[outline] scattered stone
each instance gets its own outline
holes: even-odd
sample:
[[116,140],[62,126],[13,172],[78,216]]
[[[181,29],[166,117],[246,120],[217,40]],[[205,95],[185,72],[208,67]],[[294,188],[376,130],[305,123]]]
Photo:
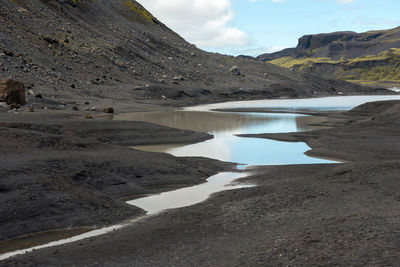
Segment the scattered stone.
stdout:
[[72,108],[72,110],[77,111],[79,110],[78,107],[79,106],[74,105]]
[[35,112],[34,108],[32,107],[28,107],[27,110],[29,112]]
[[13,51],[9,50],[5,50],[4,53],[6,55],[10,57],[13,57],[14,55]]
[[14,103],[17,104],[22,105],[26,104],[25,88],[24,84],[18,81],[11,79],[7,79],[3,80],[0,86],[0,102],[5,102],[9,105]]
[[164,95],[161,95],[161,98],[166,99],[168,98]]
[[8,107],[7,103],[3,102],[0,102],[0,108],[7,108]]
[[86,115],[85,114],[84,119],[92,119],[94,118],[90,115]]
[[9,105],[9,109],[12,110],[13,110],[16,109],[14,110],[18,109],[18,105],[15,103],[13,103]]
[[183,77],[179,75],[180,76],[175,76],[174,79],[174,81],[184,81],[184,78]]
[[44,40],[50,44],[58,44],[58,41],[55,39],[49,36],[43,36],[43,40]]
[[35,98],[43,99],[43,96],[41,94],[37,94],[36,93]]
[[51,37],[47,36],[44,36],[42,37],[43,39],[44,40],[50,44],[58,44],[58,41],[55,39]]
[[93,111],[96,111],[96,106],[94,106],[90,109]]
[[26,8],[20,7],[18,10],[18,12],[23,13],[27,14],[25,15],[30,15],[30,13]]
[[76,88],[75,84],[72,84],[70,87],[74,89]]
[[114,113],[114,109],[111,107],[107,108],[106,108],[102,111],[105,113]]
[[264,73],[264,76],[267,77],[268,75],[268,73]]
[[118,60],[117,61],[116,59],[115,64],[120,67],[125,67],[126,64],[122,61]]
[[91,104],[88,102],[83,103],[86,105],[87,105]]
[[235,75],[241,75],[241,74],[240,70],[238,66],[234,66],[228,71],[231,73]]

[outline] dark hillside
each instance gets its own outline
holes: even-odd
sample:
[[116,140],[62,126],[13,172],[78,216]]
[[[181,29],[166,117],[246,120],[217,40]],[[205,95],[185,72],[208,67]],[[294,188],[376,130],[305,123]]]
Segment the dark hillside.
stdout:
[[[332,95],[341,92],[352,94],[358,93],[367,89],[346,83],[323,80],[319,78],[296,73],[266,63],[249,61],[228,56],[205,52],[188,43],[158,20],[136,2],[127,0],[97,1],[25,0],[0,0],[0,60],[1,78],[11,77],[20,80],[36,93],[40,92],[47,98],[74,102],[76,97],[94,98],[119,100],[149,102],[156,100],[174,99],[186,103],[190,101],[217,101],[233,99],[290,96]],[[233,66],[238,66],[239,72],[230,71]]]

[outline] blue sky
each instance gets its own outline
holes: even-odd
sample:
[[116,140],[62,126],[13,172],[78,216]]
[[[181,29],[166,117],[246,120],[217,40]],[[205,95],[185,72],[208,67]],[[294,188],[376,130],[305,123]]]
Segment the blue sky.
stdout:
[[297,39],[303,35],[347,30],[361,32],[370,30],[394,28],[400,25],[400,0],[261,0],[139,0],[139,2],[152,12],[158,18],[189,41],[208,51],[237,55],[238,54],[247,54],[256,55],[266,52],[270,52],[287,47],[293,47],[297,45]]

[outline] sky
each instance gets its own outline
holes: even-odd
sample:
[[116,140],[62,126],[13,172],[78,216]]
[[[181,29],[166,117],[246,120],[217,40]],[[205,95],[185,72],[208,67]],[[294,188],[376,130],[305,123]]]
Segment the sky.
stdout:
[[348,31],[363,32],[371,30],[388,29],[400,26],[400,0],[138,0],[142,5],[161,21],[188,41],[207,51],[233,55],[245,54],[254,56],[296,46],[298,38],[304,35],[340,31]]

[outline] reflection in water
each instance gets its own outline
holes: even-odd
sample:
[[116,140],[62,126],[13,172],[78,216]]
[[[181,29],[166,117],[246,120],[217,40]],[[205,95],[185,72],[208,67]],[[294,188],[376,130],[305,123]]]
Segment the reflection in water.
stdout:
[[250,108],[277,108],[281,109],[306,110],[347,110],[367,102],[389,100],[400,100],[400,95],[374,95],[370,96],[344,96],[303,99],[281,99],[263,100],[241,101],[228,102],[184,108],[188,111],[203,111],[215,109]]
[[204,112],[170,111],[172,112],[156,112],[134,113],[130,113],[118,115],[114,119],[119,120],[142,121],[150,122],[166,126],[180,129],[211,133],[218,132],[230,132],[234,130],[247,127],[248,125],[261,124],[274,119],[273,117],[263,116],[255,116],[254,114],[232,113]]
[[127,203],[141,208],[147,211],[149,215],[157,213],[163,210],[188,206],[201,202],[207,199],[210,194],[221,191],[247,187],[252,187],[252,185],[238,185],[230,184],[235,180],[246,176],[249,174],[241,173],[220,173],[207,179],[207,182],[202,184],[177,190],[167,192],[160,194],[142,198],[127,202]]
[[134,147],[135,149],[153,152],[165,152],[179,157],[194,156],[198,156],[211,158],[223,161],[234,162],[247,165],[271,165],[325,163],[332,162],[323,159],[311,158],[305,155],[304,152],[310,149],[304,142],[292,143],[256,138],[247,138],[237,137],[236,134],[276,133],[287,132],[295,132],[312,130],[319,128],[308,124],[321,121],[323,118],[313,117],[295,114],[270,113],[254,113],[194,112],[177,111],[159,114],[141,114],[139,115],[142,120],[148,121],[176,128],[194,130],[206,130],[214,135],[213,139],[199,143],[187,145],[171,145],[139,146]]

